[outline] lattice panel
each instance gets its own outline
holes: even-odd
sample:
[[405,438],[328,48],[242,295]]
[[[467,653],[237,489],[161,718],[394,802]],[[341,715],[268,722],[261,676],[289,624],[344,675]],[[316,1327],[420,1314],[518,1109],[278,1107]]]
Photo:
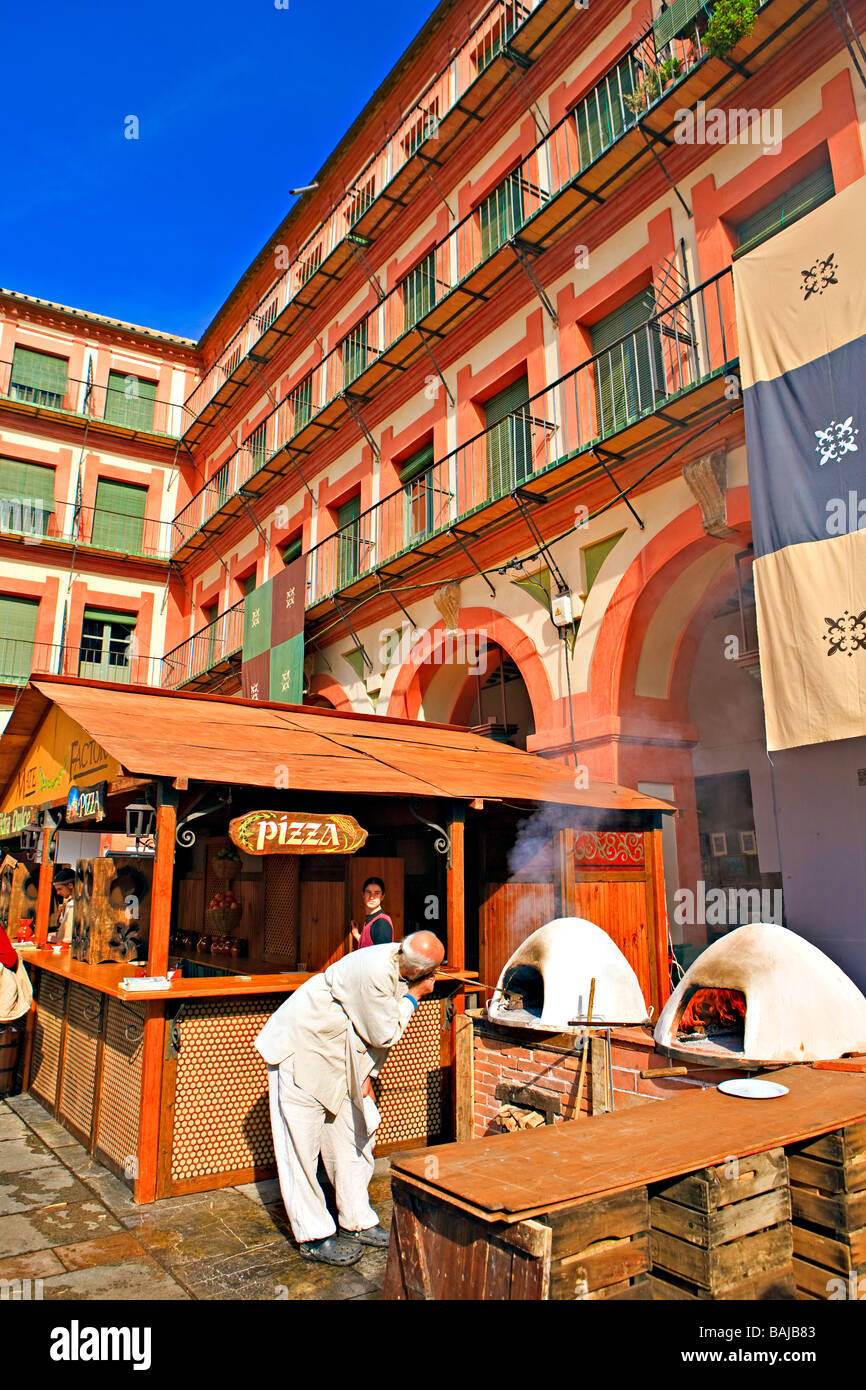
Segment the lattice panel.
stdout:
[[266,861],[265,875],[264,951],[267,956],[279,958],[287,963],[295,963],[298,957],[299,887],[299,858],[292,855],[274,855]]
[[270,1165],[274,1162],[269,1113],[266,1064],[253,1046],[254,1039],[285,996],[272,996],[265,1000],[194,1001],[185,1006],[177,1022],[180,1042],[177,1068],[171,1179],[179,1183],[214,1174]]
[[60,1120],[69,1122],[89,1138],[92,1124],[95,1093],[98,1041],[101,1019],[101,998],[97,992],[72,983],[70,987],[67,1016],[67,1027],[58,1106]]
[[56,1101],[61,1045],[66,1003],[66,982],[41,970],[40,975],[31,1069],[30,1090],[53,1109]]
[[441,1058],[443,1005],[441,1000],[426,999],[421,1001],[402,1037],[392,1050],[373,1086],[382,1119],[376,1137],[377,1146],[441,1135],[446,1129],[443,1101],[443,1079]]
[[134,1175],[134,1161],[137,1154],[142,1075],[142,1065],[145,1004],[126,1004],[108,997],[105,1004],[105,1021],[101,1084],[101,1096],[95,1147],[130,1176]]

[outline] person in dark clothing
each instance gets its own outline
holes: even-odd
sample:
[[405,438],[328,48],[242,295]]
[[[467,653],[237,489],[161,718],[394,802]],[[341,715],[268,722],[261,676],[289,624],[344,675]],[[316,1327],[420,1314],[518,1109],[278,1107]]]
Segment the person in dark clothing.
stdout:
[[388,944],[393,941],[393,926],[392,919],[383,909],[385,890],[384,882],[379,877],[371,877],[365,881],[362,889],[366,912],[366,917],[362,928],[354,919],[350,923],[351,932],[358,949],[372,945]]

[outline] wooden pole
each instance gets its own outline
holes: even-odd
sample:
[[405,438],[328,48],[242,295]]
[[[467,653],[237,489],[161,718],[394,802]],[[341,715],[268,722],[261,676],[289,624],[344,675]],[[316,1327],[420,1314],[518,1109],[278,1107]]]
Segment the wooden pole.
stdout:
[[40,948],[45,946],[48,934],[53,880],[53,866],[50,862],[50,846],[51,826],[46,826],[43,831],[42,846],[42,855],[38,889],[34,937],[36,946]]
[[577,1094],[573,1118],[576,1122],[580,1117],[584,1089],[588,1055],[590,1048],[590,1035],[589,1031],[592,1020],[596,980],[593,976],[591,983],[587,1013],[586,1027]]
[[578,916],[575,889],[574,852],[575,831],[570,826],[558,831],[556,839],[555,890],[555,908],[557,917]]
[[450,842],[450,859],[446,879],[446,907],[447,959],[449,967],[459,971],[465,969],[465,805],[461,802],[454,804],[449,828]]
[[[159,1163],[160,1122],[165,1032],[165,1012],[163,1002],[147,1003],[144,1027],[141,1092],[135,1200],[141,1204],[155,1200]],[[156,815],[156,842],[149,935],[148,974],[165,975],[168,965],[177,811],[177,792],[165,782],[158,787],[158,803]]]
[[153,877],[149,934],[148,973],[152,975],[161,975],[165,973],[168,965],[175,849],[175,836],[177,824],[177,807],[169,801],[163,801],[156,810],[156,850]]

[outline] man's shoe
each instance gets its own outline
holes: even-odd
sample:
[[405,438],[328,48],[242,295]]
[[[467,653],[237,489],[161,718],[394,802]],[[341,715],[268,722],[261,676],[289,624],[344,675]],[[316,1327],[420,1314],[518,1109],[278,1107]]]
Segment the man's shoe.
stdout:
[[347,1266],[355,1264],[362,1256],[363,1252],[358,1242],[345,1235],[334,1235],[315,1241],[300,1243],[300,1254],[306,1259],[337,1266]]
[[386,1248],[389,1244],[390,1237],[388,1231],[384,1230],[382,1226],[378,1225],[363,1230],[349,1231],[341,1227],[341,1235],[367,1246],[378,1248]]

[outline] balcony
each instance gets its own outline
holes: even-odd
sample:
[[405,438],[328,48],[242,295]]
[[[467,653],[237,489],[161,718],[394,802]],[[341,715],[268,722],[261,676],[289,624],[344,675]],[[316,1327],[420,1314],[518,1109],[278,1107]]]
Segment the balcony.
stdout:
[[0,636],[0,686],[23,686],[34,676],[49,674],[76,676],[118,684],[162,686],[162,658],[136,655],[134,637],[128,640],[99,645],[92,642],[77,646],[37,643]]
[[352,351],[347,356],[345,340],[333,347],[305,381],[304,410],[298,411],[289,396],[266,416],[254,452],[245,444],[175,518],[174,558],[184,561],[230,524],[251,496],[261,493],[349,419],[356,420],[363,404],[426,354],[442,338],[522,271],[521,267],[556,242],[654,160],[654,150],[670,146],[677,110],[694,108],[699,100],[725,101],[751,74],[743,62],[770,58],[810,21],[816,0],[765,0],[752,34],[725,60],[705,55],[696,23],[657,51],[651,29],[509,175],[502,205],[485,222],[476,210],[457,223],[425,260],[430,266],[425,293],[408,296],[405,281],[390,291],[370,314],[352,329]]
[[396,131],[361,172],[327,221],[309,238],[286,271],[274,283],[187,400],[186,443],[193,444],[202,437],[220,409],[232,404],[254,376],[257,365],[247,357],[252,350],[259,361],[272,357],[305,314],[318,307],[330,288],[358,263],[358,253],[385,230],[429,181],[446,158],[454,154],[511,88],[507,75],[518,64],[537,60],[555,43],[575,17],[574,0],[543,0],[533,8],[522,0],[494,0],[446,70],[431,81]]
[[168,689],[186,688],[191,691],[209,689],[217,682],[239,675],[243,642],[244,604],[243,599],[168,653],[163,660],[161,684]]
[[102,508],[23,497],[15,500],[0,499],[0,537],[7,536],[22,540],[25,545],[59,545],[143,559],[169,561],[171,552],[172,522],[140,516],[110,512]]
[[307,614],[344,590],[350,604],[379,589],[378,577],[386,567],[389,581],[457,553],[461,542],[493,531],[520,506],[539,507],[606,474],[614,502],[619,488],[618,473],[631,459],[672,441],[681,442],[686,431],[711,423],[740,406],[725,399],[725,377],[737,361],[732,276],[730,268],[670,304],[637,329],[558,380],[492,428],[487,429],[313,548],[307,558]]
[[0,398],[8,406],[31,416],[55,418],[64,416],[86,421],[90,429],[127,438],[144,438],[154,441],[177,440],[182,433],[185,407],[136,392],[137,378],[130,376],[127,380],[129,384],[120,390],[91,382],[68,378],[55,389],[45,389],[15,380],[12,361],[0,361]]

